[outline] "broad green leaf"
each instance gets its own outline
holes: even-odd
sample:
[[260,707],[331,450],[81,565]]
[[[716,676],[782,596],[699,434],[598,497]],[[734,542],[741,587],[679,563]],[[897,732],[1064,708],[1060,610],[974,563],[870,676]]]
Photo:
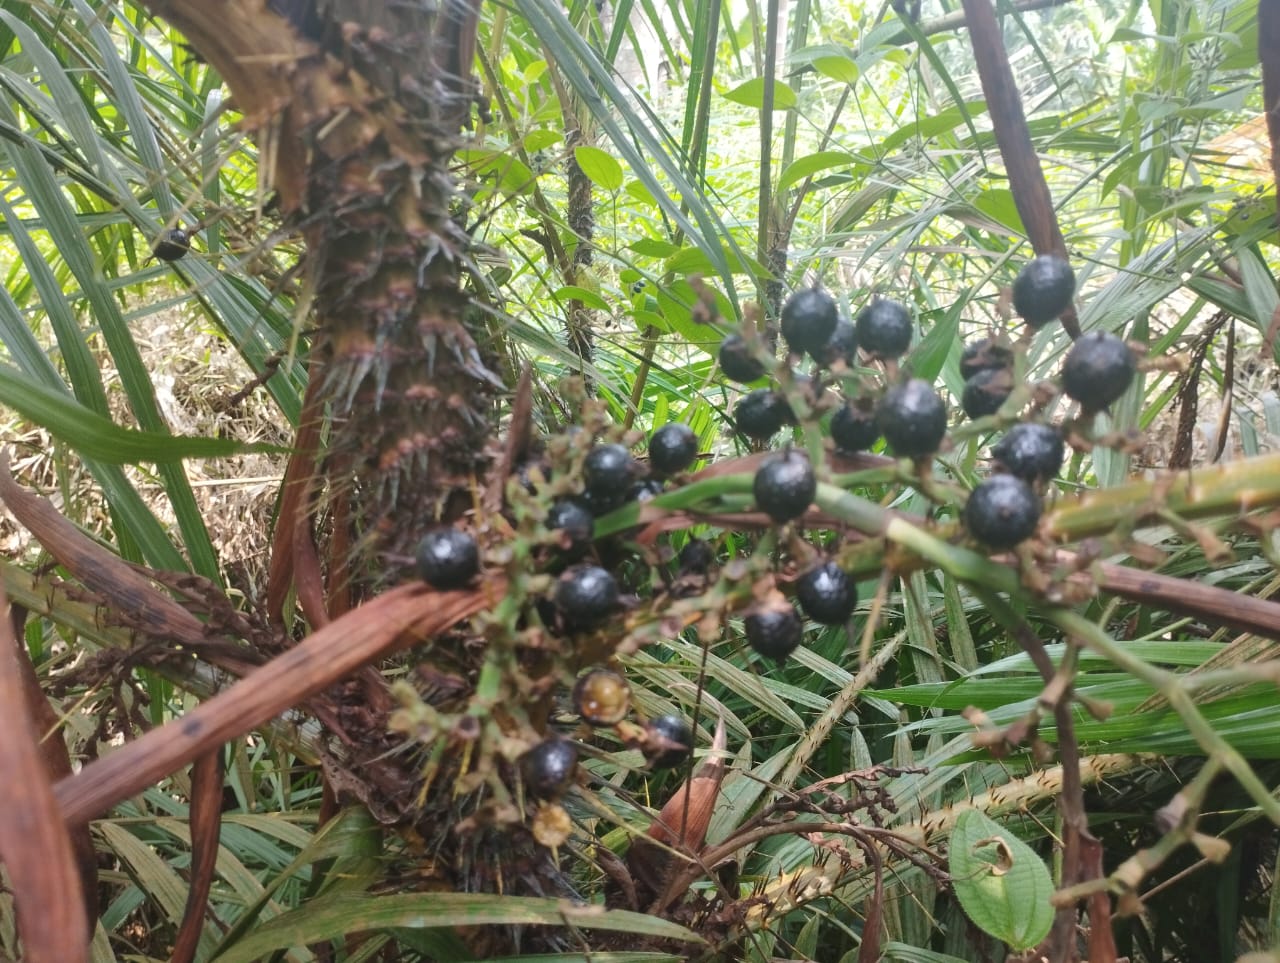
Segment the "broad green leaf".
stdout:
[[847,167],[857,162],[853,155],[843,151],[822,151],[799,158],[786,167],[779,178],[776,189],[780,193],[817,172],[837,167]]
[[860,74],[857,62],[851,58],[840,56],[823,56],[812,60],[813,67],[820,73],[834,80],[851,85],[855,84],[859,78]]
[[493,894],[437,893],[428,892],[381,895],[346,893],[320,897],[303,904],[298,909],[263,923],[233,946],[214,958],[223,963],[252,963],[275,951],[341,938],[350,934],[375,932],[388,929],[453,929],[459,926],[501,926],[536,925],[606,931],[644,937],[701,943],[703,938],[683,927],[654,916],[628,911],[607,911],[601,906],[575,904],[569,901]]
[[558,301],[578,300],[588,307],[605,312],[610,312],[612,309],[608,302],[597,293],[581,286],[571,285],[565,285],[555,290],[551,296]]
[[982,191],[973,201],[975,207],[1009,229],[1011,235],[1024,236],[1026,231],[1011,191],[1003,188],[995,188]]
[[535,152],[546,149],[562,142],[564,136],[557,131],[546,129],[535,129],[526,134],[524,140],[524,147],[531,152]]
[[168,435],[122,428],[78,403],[63,393],[47,387],[10,365],[0,364],[0,404],[11,408],[28,421],[43,427],[85,456],[107,464],[174,463],[190,458],[213,458],[254,451],[280,453],[280,447],[260,443],[252,444],[226,439]]
[[[745,82],[723,94],[725,98],[739,104],[763,110],[766,88],[766,84],[764,78],[756,78]],[[775,80],[773,84],[773,109],[780,110],[792,108],[796,103],[795,92],[784,83]]]
[[623,186],[624,180],[623,169],[620,163],[604,150],[591,146],[578,146],[574,150],[576,160],[586,176],[596,185],[610,192],[615,192]]
[[641,256],[665,258],[673,255],[680,250],[679,246],[670,242],[654,238],[641,238],[628,244],[628,249]]
[[954,891],[969,919],[983,931],[1019,950],[1035,946],[1047,935],[1055,915],[1050,900],[1054,886],[1048,870],[1042,860],[1030,847],[977,809],[960,812],[950,838],[948,867]]

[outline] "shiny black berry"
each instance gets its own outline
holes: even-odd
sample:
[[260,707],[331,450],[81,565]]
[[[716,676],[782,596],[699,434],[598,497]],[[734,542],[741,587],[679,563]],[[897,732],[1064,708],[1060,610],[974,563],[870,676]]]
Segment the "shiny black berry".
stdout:
[[577,500],[561,499],[553,503],[548,510],[544,526],[549,530],[562,532],[568,544],[567,551],[574,556],[582,555],[589,547],[594,534],[594,520],[591,512]]
[[626,716],[630,708],[631,691],[627,682],[619,673],[606,669],[598,668],[590,671],[579,678],[573,690],[573,698],[575,709],[584,720],[593,726],[608,726],[617,724]]
[[843,361],[845,365],[851,367],[855,364],[857,349],[856,331],[853,322],[841,315],[826,343],[819,352],[813,354],[814,360],[821,365],[829,367],[839,360]]
[[789,448],[769,457],[756,472],[753,483],[753,491],[757,507],[779,524],[789,521],[802,515],[812,502],[816,492],[817,481],[809,456],[799,449]]
[[586,490],[594,494],[614,494],[625,492],[629,487],[636,474],[637,465],[627,448],[619,444],[602,444],[593,447],[584,460],[583,467],[583,479]]
[[979,542],[996,549],[1010,549],[1034,534],[1042,510],[1040,498],[1027,482],[1011,474],[997,474],[979,484],[971,493],[964,509],[964,522],[969,531]]
[[1053,254],[1045,254],[1035,258],[1023,266],[1013,284],[1012,298],[1015,311],[1033,328],[1039,328],[1061,315],[1070,305],[1074,294],[1076,281],[1073,269],[1065,259]]
[[883,358],[896,358],[905,353],[910,344],[913,332],[911,316],[906,307],[898,302],[877,297],[859,312],[856,319],[856,342],[870,355]]
[[580,564],[567,569],[557,580],[554,593],[555,606],[571,627],[591,628],[610,616],[617,609],[619,602],[619,588],[613,576],[603,568],[588,564]]
[[659,427],[651,436],[648,443],[649,462],[652,470],[658,475],[669,476],[685,470],[693,464],[698,452],[698,436],[688,425],[680,422],[672,422]]
[[858,601],[855,583],[849,575],[833,561],[827,561],[804,573],[796,582],[796,597],[801,609],[808,618],[823,625],[842,625],[847,623]]
[[632,295],[641,293],[644,290],[646,283],[644,279],[639,279],[632,283],[631,288]]
[[441,590],[450,590],[462,588],[470,584],[479,572],[480,564],[477,544],[470,534],[451,528],[441,528],[427,532],[420,541],[417,552],[417,566],[420,577],[434,588]]
[[1055,427],[1038,423],[1020,423],[1013,426],[992,449],[992,454],[1002,467],[1011,474],[1030,482],[1048,480],[1056,477],[1061,468],[1065,454],[1064,438]]
[[744,617],[744,627],[747,640],[753,649],[763,657],[775,660],[781,665],[785,660],[800,644],[803,632],[803,623],[792,605],[784,602],[763,603]]
[[1009,369],[987,369],[979,371],[966,381],[962,394],[962,407],[966,415],[972,419],[994,414],[1000,409],[1012,391],[1012,377]]
[[680,571],[686,573],[706,573],[714,564],[716,559],[714,550],[709,543],[701,539],[691,538],[682,548],[677,557],[677,561]]
[[1084,335],[1076,341],[1069,351],[1063,363],[1062,380],[1064,392],[1088,410],[1097,411],[1104,409],[1122,396],[1129,386],[1136,371],[1136,363],[1132,352],[1121,338],[1106,332],[1096,331]]
[[773,389],[761,388],[750,392],[737,403],[734,410],[734,422],[740,432],[753,440],[765,441],[771,438],[785,426],[796,423],[794,413],[784,397]]
[[190,250],[190,236],[185,230],[178,228],[172,228],[165,231],[161,238],[156,243],[152,250],[153,255],[160,260],[168,262],[176,261],[184,257]]
[[660,480],[653,478],[647,478],[634,483],[628,491],[626,500],[644,502],[653,498],[663,492],[663,484]]
[[830,426],[831,438],[840,452],[853,453],[868,450],[880,436],[880,430],[877,424],[874,411],[869,410],[856,402],[848,402],[836,411],[831,418]]
[[967,343],[963,348],[960,364],[961,376],[967,381],[980,371],[1008,368],[1012,366],[1013,356],[1007,345],[990,338],[985,338]]
[[883,398],[877,410],[877,424],[893,452],[901,457],[920,458],[936,452],[946,432],[947,415],[944,402],[928,383],[920,379],[911,379],[890,389]]
[[682,717],[671,714],[664,714],[649,721],[645,728],[646,742],[644,750],[652,769],[676,768],[686,762],[692,754],[693,746],[693,733],[689,724]]
[[553,798],[563,793],[573,778],[578,763],[578,752],[573,743],[552,735],[524,754],[520,760],[521,774],[528,794],[538,798]]
[[740,335],[732,334],[723,339],[719,352],[719,364],[726,377],[741,383],[750,383],[764,376],[765,368],[763,364],[752,352],[746,341]]
[[781,332],[791,351],[796,354],[809,353],[816,356],[824,348],[835,329],[838,319],[838,308],[833,298],[819,288],[806,288],[796,292],[789,297],[781,310]]

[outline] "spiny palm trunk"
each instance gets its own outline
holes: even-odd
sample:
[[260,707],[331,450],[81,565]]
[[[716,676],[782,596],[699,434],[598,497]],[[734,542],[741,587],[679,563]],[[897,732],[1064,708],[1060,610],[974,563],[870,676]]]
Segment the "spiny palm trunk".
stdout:
[[[487,464],[492,398],[499,386],[469,328],[464,280],[470,241],[451,216],[454,192],[447,164],[475,101],[470,80],[478,0],[448,0],[440,7],[417,0],[153,0],[153,10],[170,20],[223,75],[248,123],[254,126],[283,208],[307,239],[307,273],[313,308],[312,383],[296,454],[290,467],[272,564],[272,604],[282,607],[292,584],[314,626],[392,580],[424,530],[470,508]],[[448,778],[436,779],[437,793],[418,811],[418,775],[385,731],[391,700],[371,669],[356,684],[335,694],[331,724],[347,747],[344,784],[385,820],[413,819],[422,835],[457,849],[455,825],[468,801],[453,798]],[[452,885],[465,888],[493,885],[492,874],[459,859]],[[315,521],[327,508],[332,552],[314,543]],[[324,557],[330,560],[327,591],[320,579]]]

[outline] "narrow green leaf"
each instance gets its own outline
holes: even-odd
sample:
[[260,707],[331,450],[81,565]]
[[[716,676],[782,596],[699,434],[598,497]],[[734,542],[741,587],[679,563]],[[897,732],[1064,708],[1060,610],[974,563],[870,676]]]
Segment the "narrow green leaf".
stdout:
[[1048,934],[1055,914],[1050,901],[1054,885],[1045,864],[1030,847],[975,808],[959,813],[950,841],[949,870],[955,893],[969,919],[983,931],[1019,950],[1037,945]]
[[610,192],[615,192],[623,186],[624,180],[623,169],[620,163],[605,151],[594,146],[579,146],[574,149],[575,159],[587,177],[598,186]]
[[214,958],[224,963],[252,963],[275,951],[309,945],[354,934],[394,928],[422,929],[493,925],[539,925],[599,930],[692,943],[703,943],[702,937],[681,926],[647,914],[624,911],[609,911],[600,906],[575,905],[569,901],[493,894],[423,893],[380,895],[342,893],[313,899],[296,910],[261,924],[234,946]]
[[210,458],[248,452],[281,452],[280,447],[260,443],[248,444],[229,439],[177,436],[122,428],[73,400],[63,393],[47,387],[12,366],[0,364],[0,403],[19,413],[24,419],[41,426],[85,456],[108,464],[173,463],[189,458]]

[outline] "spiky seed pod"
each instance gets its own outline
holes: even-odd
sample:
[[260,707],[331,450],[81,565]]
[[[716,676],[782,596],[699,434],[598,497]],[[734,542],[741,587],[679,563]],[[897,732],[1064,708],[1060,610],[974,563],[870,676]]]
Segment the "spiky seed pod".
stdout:
[[594,495],[615,494],[626,491],[636,475],[637,464],[626,447],[619,444],[601,444],[593,447],[584,459],[583,466],[583,480],[585,488]]
[[1036,529],[1042,510],[1040,498],[1026,481],[1009,474],[998,474],[982,482],[971,493],[963,511],[965,525],[976,540],[995,549],[1003,550],[1012,548],[1032,535]]
[[851,454],[869,449],[880,438],[880,431],[874,412],[864,408],[856,402],[848,402],[836,411],[831,418],[830,426],[831,438],[839,451]]
[[796,582],[796,597],[801,609],[808,618],[823,625],[843,625],[847,623],[858,602],[856,586],[851,577],[835,561],[826,561],[803,574]]
[[838,319],[838,308],[833,298],[817,287],[798,290],[789,297],[781,310],[781,332],[791,351],[796,354],[810,353],[815,356],[822,351],[835,329]]
[[566,790],[574,777],[578,760],[578,751],[573,743],[557,736],[552,736],[545,739],[522,756],[520,760],[520,771],[526,788],[531,796],[544,799],[558,797]]
[[755,357],[746,341],[738,334],[729,334],[722,342],[718,355],[720,367],[727,378],[742,383],[750,383],[764,376],[765,368],[762,362]]
[[646,740],[644,751],[652,769],[676,768],[686,762],[692,754],[693,746],[693,732],[688,722],[678,715],[666,714],[651,719],[645,728]]
[[967,381],[980,371],[1009,368],[1013,362],[1013,355],[1008,346],[995,339],[983,338],[964,345],[960,362],[960,370],[962,378]]
[[962,394],[962,407],[966,415],[972,419],[994,414],[1000,409],[1012,391],[1012,373],[1006,369],[987,369],[979,371],[966,381]]
[[419,543],[416,560],[419,576],[434,588],[444,591],[463,588],[470,584],[479,572],[480,565],[478,545],[470,534],[451,528],[439,528],[427,532]]
[[659,427],[651,436],[648,443],[649,460],[651,469],[660,476],[668,476],[676,474],[689,468],[697,457],[698,449],[698,436],[688,425],[681,422],[672,422]]
[[588,629],[594,627],[614,613],[619,603],[619,590],[617,582],[609,572],[599,566],[588,564],[579,564],[568,569],[557,579],[554,595],[555,606],[568,624],[575,628]]
[[890,389],[881,400],[876,417],[879,428],[894,453],[901,457],[923,458],[936,452],[946,432],[946,408],[944,402],[931,385],[920,379],[911,379]]
[[842,360],[846,366],[854,366],[857,354],[857,343],[855,326],[849,319],[841,316],[826,343],[819,352],[812,355],[817,364],[830,368],[837,360]]
[[630,708],[631,691],[625,679],[619,673],[598,667],[586,673],[578,679],[573,691],[574,706],[584,720],[594,726],[610,726],[622,721],[626,716]]
[[909,311],[904,305],[896,301],[877,297],[859,312],[855,321],[857,343],[869,354],[875,357],[890,359],[899,357],[905,353],[911,342],[913,325]]
[[1062,371],[1062,382],[1065,393],[1090,411],[1101,411],[1121,397],[1128,388],[1136,371],[1136,362],[1132,352],[1122,339],[1108,332],[1095,331],[1084,335],[1075,342],[1064,360]]
[[792,605],[780,599],[774,599],[762,603],[746,614],[744,621],[744,628],[748,643],[757,653],[782,665],[786,659],[800,644],[803,634],[803,623]]
[[769,457],[757,471],[753,483],[753,492],[758,508],[780,525],[802,515],[812,502],[816,493],[817,481],[812,465],[807,454],[797,449],[788,448],[783,451]]
[[590,511],[576,499],[558,499],[550,506],[545,522],[545,527],[549,530],[562,532],[568,543],[567,552],[571,557],[577,557],[585,553],[590,546],[594,535],[594,520]]
[[1013,426],[991,450],[992,455],[1008,473],[1030,482],[1046,481],[1057,476],[1065,457],[1064,440],[1059,430],[1053,426],[1037,423],[1020,423]]
[[1073,269],[1065,259],[1053,254],[1045,254],[1037,257],[1025,264],[1014,281],[1012,295],[1014,310],[1033,328],[1039,328],[1060,316],[1070,305],[1074,294],[1076,281]]
[[749,438],[759,441],[767,441],[786,425],[795,424],[794,413],[784,397],[773,389],[761,388],[752,391],[739,400],[734,410],[734,421],[737,429]]

